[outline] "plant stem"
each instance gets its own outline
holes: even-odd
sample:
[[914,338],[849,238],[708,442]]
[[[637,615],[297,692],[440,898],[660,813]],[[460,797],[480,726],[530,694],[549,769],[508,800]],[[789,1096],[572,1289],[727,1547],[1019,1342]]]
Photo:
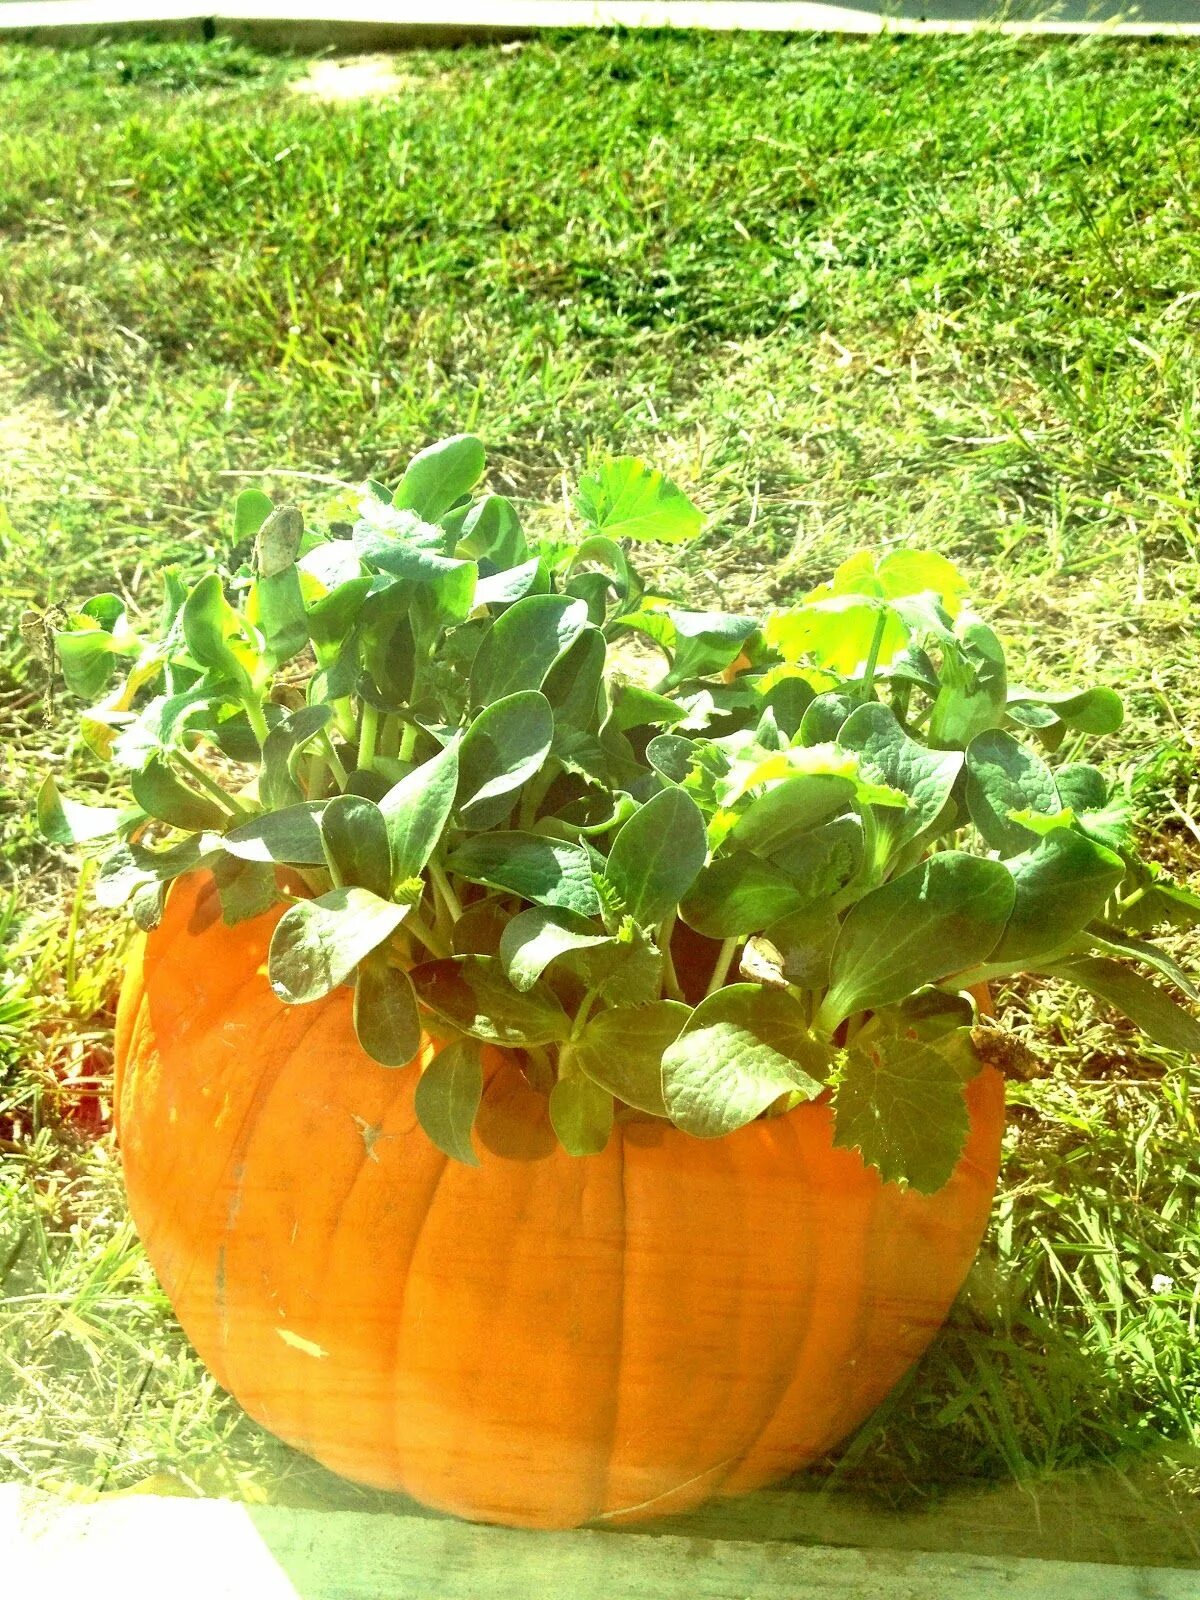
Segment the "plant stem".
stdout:
[[419,731],[415,722],[405,722],[404,731],[400,736],[400,753],[399,760],[404,761],[411,761],[413,757],[413,752],[417,747],[417,735]]
[[319,741],[321,750],[341,790],[345,789],[348,778],[346,769],[335,749],[327,730],[322,730]]
[[522,830],[531,828],[536,818],[538,809],[556,775],[554,771],[543,770],[526,783],[522,796],[518,819],[518,825]]
[[360,770],[372,770],[375,757],[379,730],[379,714],[377,708],[364,702],[362,707],[361,724],[359,732],[357,765]]
[[428,865],[431,879],[436,892],[440,897],[452,922],[457,922],[462,916],[461,904],[443,868],[437,858],[433,856]]
[[393,714],[387,713],[383,720],[382,730],[379,739],[379,753],[384,756],[393,758],[397,756],[401,733],[401,728],[398,718]]
[[528,1074],[534,1087],[548,1094],[558,1076],[554,1063],[545,1047],[535,1046],[524,1046],[524,1051],[534,1070],[532,1075]]
[[322,798],[325,785],[325,780],[329,772],[328,756],[318,747],[308,756],[306,775],[302,788],[306,799],[310,800]]
[[347,743],[352,742],[357,738],[357,729],[350,698],[346,696],[330,701],[339,732]]
[[252,815],[252,810],[230,795],[200,767],[181,751],[176,750],[171,753],[171,757],[183,767],[196,785],[200,788],[232,817],[243,819]]
[[671,938],[676,924],[677,914],[673,911],[660,926],[658,933],[658,943],[663,956],[663,984],[667,997],[679,1001],[684,1001],[684,996],[678,980],[671,949]]
[[888,619],[887,609],[881,609],[877,621],[863,677],[862,692],[865,701],[871,690]]
[[445,943],[426,925],[415,908],[405,918],[401,926],[408,933],[412,935],[436,958],[442,959],[449,955],[449,950]]
[[724,985],[736,950],[742,941],[736,936],[722,942],[721,948],[705,994],[705,998],[712,996]]
[[86,887],[90,880],[95,865],[94,861],[85,858],[81,867],[72,906],[66,939],[66,958],[65,981],[67,998],[74,999],[77,976],[77,949],[78,933]]
[[585,1025],[594,1002],[599,992],[598,988],[592,988],[587,990],[572,1023],[571,1036],[573,1040],[578,1038]]

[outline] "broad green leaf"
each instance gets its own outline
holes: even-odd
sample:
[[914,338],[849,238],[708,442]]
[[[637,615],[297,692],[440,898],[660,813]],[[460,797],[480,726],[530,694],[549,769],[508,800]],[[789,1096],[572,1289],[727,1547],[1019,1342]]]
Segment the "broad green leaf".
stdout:
[[558,907],[536,906],[519,914],[506,924],[499,946],[499,956],[508,979],[519,992],[530,990],[550,965],[564,956],[575,955],[602,947],[614,947],[618,941],[598,930],[595,924]]
[[262,747],[262,768],[258,781],[258,793],[263,806],[269,810],[280,810],[287,806],[304,802],[304,794],[293,773],[295,759],[311,741],[319,737],[332,720],[332,708],[326,705],[313,705],[303,707],[282,718],[271,730]]
[[464,841],[449,857],[448,864],[451,870],[470,881],[515,893],[537,905],[562,908],[585,917],[598,916],[602,907],[593,880],[592,858],[585,846],[546,836],[515,831],[479,834]]
[[1200,895],[1172,881],[1162,870],[1152,863],[1138,862],[1133,870],[1129,887],[1132,891],[1113,915],[1113,919],[1123,930],[1138,933],[1165,926],[1191,928],[1200,925]]
[[587,607],[589,622],[598,627],[603,627],[607,619],[609,605],[612,598],[612,581],[608,574],[594,571],[585,571],[568,578],[563,586],[564,593],[584,602]]
[[174,827],[190,832],[222,829],[230,816],[215,800],[197,791],[178,777],[161,755],[153,755],[142,771],[131,774],[130,789],[139,806],[149,815]]
[[[361,582],[364,576],[361,563],[349,538],[339,536],[323,538],[302,553],[297,563],[306,578],[315,581],[323,591],[334,592],[348,584]],[[346,507],[347,516],[357,516],[358,503]],[[306,597],[316,598],[315,593],[307,583],[305,589]]]
[[415,633],[425,648],[432,646],[441,631],[462,624],[476,607],[478,570],[474,562],[463,562],[458,566],[416,587],[413,597],[411,614]]
[[675,685],[722,671],[737,658],[745,641],[756,629],[756,619],[717,612],[692,612],[647,602],[641,610],[622,614],[618,624],[652,639],[670,659],[671,666],[663,685]]
[[1104,846],[1119,853],[1129,851],[1133,845],[1133,817],[1130,804],[1123,795],[1110,795],[1108,781],[1097,768],[1081,763],[1069,763],[1054,770],[1055,784],[1063,804],[1074,812],[1076,826]]
[[791,664],[810,660],[843,678],[860,678],[878,638],[877,668],[884,672],[908,642],[909,632],[898,614],[885,600],[842,593],[769,615],[763,630],[766,642]]
[[199,665],[219,675],[228,677],[247,691],[253,687],[260,664],[257,651],[245,636],[242,620],[225,598],[219,576],[214,573],[202,579],[191,591],[181,613],[183,631],[189,652]]
[[130,914],[137,928],[144,933],[148,933],[158,926],[165,908],[166,885],[160,882],[142,883],[133,892],[128,902]]
[[928,592],[933,594],[951,617],[956,616],[968,591],[967,582],[949,560],[936,552],[925,550],[903,549],[890,551],[878,561],[876,571],[882,592],[886,597],[895,599]]
[[121,814],[119,809],[82,804],[62,796],[52,776],[47,775],[39,789],[36,802],[37,821],[43,837],[55,844],[67,846],[115,835]]
[[639,600],[643,591],[641,580],[631,566],[623,549],[614,539],[601,535],[593,535],[582,541],[572,556],[569,571],[574,576],[588,562],[605,570],[603,576],[615,591],[619,611],[627,610]]
[[957,613],[967,592],[967,583],[951,562],[936,552],[916,549],[892,550],[879,558],[873,551],[858,550],[841,563],[830,580],[818,586],[805,597],[807,603],[838,595],[852,595],[890,599],[899,599],[926,594],[934,596],[952,617]]
[[480,1164],[471,1142],[471,1132],[483,1095],[483,1071],[478,1045],[469,1039],[445,1044],[422,1071],[414,1093],[414,1109],[421,1126],[434,1145],[452,1159],[474,1167]]
[[1134,938],[1115,928],[1102,924],[1093,924],[1084,935],[1089,948],[1101,954],[1137,960],[1153,967],[1170,981],[1192,1002],[1200,1004],[1200,989],[1170,954],[1149,941]]
[[728,842],[761,855],[768,855],[846,807],[855,795],[855,784],[853,779],[833,774],[801,773],[780,780],[751,802],[735,821],[728,836]]
[[1003,650],[994,632],[981,623],[967,624],[957,642],[943,639],[940,687],[932,708],[926,737],[933,748],[965,749],[975,737],[988,729],[999,727],[1005,716],[1008,688]]
[[1030,705],[1044,708],[1069,728],[1095,736],[1111,734],[1121,727],[1123,720],[1123,706],[1120,696],[1109,688],[1099,687],[1082,691],[1047,693],[1014,691],[1008,707],[1010,715],[1017,717],[1020,711]]
[[687,543],[696,537],[703,524],[703,517],[682,492],[661,473],[635,457],[622,457],[608,462],[583,477],[579,485],[577,504],[581,515],[592,532],[603,534],[614,540],[623,538],[664,543]]
[[1116,1008],[1156,1043],[1167,1049],[1187,1053],[1200,1053],[1200,1022],[1158,987],[1118,962],[1102,957],[1078,956],[1039,969],[1075,984]]
[[905,812],[890,808],[877,812],[877,861],[882,862],[892,853],[922,834],[938,819],[951,795],[964,759],[960,752],[930,750],[907,735],[890,709],[876,702],[859,706],[842,725],[837,741],[840,747],[858,752],[861,777],[897,789],[909,799],[911,805]]
[[566,963],[590,986],[596,987],[605,1003],[614,1007],[643,1006],[657,999],[661,993],[664,964],[662,954],[651,940],[636,933],[629,940],[623,936],[629,925],[609,944],[602,945]]
[[541,594],[516,602],[495,620],[475,655],[470,674],[470,695],[473,706],[489,706],[519,691],[540,689],[552,667],[567,651],[588,623],[587,605],[568,596]]
[[807,907],[829,900],[857,879],[864,860],[865,834],[861,819],[856,813],[835,817],[803,834],[790,843],[775,850],[769,859],[771,866],[786,875]]
[[611,721],[618,732],[640,727],[670,725],[683,719],[687,712],[676,700],[655,693],[637,684],[621,683],[615,688]]
[[614,1108],[612,1095],[587,1077],[580,1074],[572,1077],[561,1076],[551,1089],[549,1097],[549,1113],[552,1125],[561,1145],[569,1154],[580,1157],[600,1153],[608,1143],[613,1124]]
[[646,759],[655,770],[671,784],[681,784],[686,781],[692,762],[695,746],[692,740],[682,735],[668,733],[658,735],[648,741],[646,748]]
[[452,740],[437,754],[417,767],[389,790],[379,802],[391,848],[394,875],[397,880],[414,878],[424,871],[439,842],[455,801],[459,779],[459,743]]
[[413,987],[406,972],[392,965],[383,957],[373,954],[360,963],[355,983],[353,1018],[356,1035],[364,1051],[376,1062],[387,1067],[401,1067],[412,1061],[420,1049],[423,1033]]
[[248,862],[229,855],[220,855],[206,862],[217,888],[222,910],[222,919],[227,926],[233,926],[262,914],[271,908],[279,898],[274,866],[270,863]]
[[535,1046],[567,1039],[570,1031],[569,1019],[551,990],[541,983],[522,994],[513,989],[498,957],[468,955],[427,962],[413,969],[410,975],[420,1003],[462,1033],[487,1042],[508,1046]]
[[599,726],[603,705],[601,690],[606,659],[606,641],[600,629],[589,626],[581,631],[567,650],[550,669],[541,687],[553,709],[557,726],[567,726],[586,731],[595,731]]
[[692,1012],[685,1004],[662,999],[649,1004],[600,1010],[590,1019],[578,1039],[561,1047],[560,1057],[610,1094],[637,1109],[663,1118],[668,1114],[662,1088],[662,1054],[677,1037]]
[[261,632],[265,658],[271,667],[276,668],[287,662],[304,650],[309,641],[309,626],[299,575],[295,565],[282,571],[258,578],[252,587],[247,602],[247,621]]
[[363,564],[373,571],[418,584],[430,583],[471,564],[446,553],[447,536],[441,528],[420,518],[414,511],[385,506],[373,501],[366,501],[352,531],[353,548]]
[[540,771],[554,739],[553,711],[544,696],[535,690],[517,692],[490,705],[475,718],[459,745],[459,777],[457,801],[465,826],[480,830],[494,827],[510,813],[518,790]]
[[475,588],[474,601],[476,605],[510,605],[528,596],[547,592],[549,579],[544,562],[539,557],[518,565],[479,578]]
[[725,987],[700,1003],[663,1056],[663,1091],[668,1114],[676,1125],[697,1137],[716,1139],[752,1121],[783,1095],[796,1094],[807,1100],[821,1094],[830,1062],[830,1052],[807,1029],[803,1009],[789,995],[753,984],[736,984]]
[[671,608],[667,614],[676,631],[670,681],[677,682],[721,672],[736,660],[749,636],[757,630],[757,620],[751,617],[714,612],[694,612]]
[[783,977],[797,987],[814,991],[824,989],[828,983],[833,952],[841,926],[836,912],[827,904],[818,904],[784,918],[766,928],[764,938],[778,952]]
[[270,516],[274,508],[272,500],[259,489],[249,488],[240,493],[235,503],[233,533],[235,541],[240,544],[253,539]]
[[308,629],[300,578],[295,564],[303,542],[303,518],[295,506],[282,506],[273,510],[258,529],[255,539],[254,563],[257,576],[247,603],[247,620],[262,633],[267,654],[275,665],[282,664],[303,649],[308,641]]
[[306,627],[322,664],[326,664],[331,654],[349,635],[362,610],[367,597],[376,581],[372,576],[368,575],[348,580],[313,602],[306,608]]
[[799,742],[806,747],[820,746],[837,740],[843,725],[856,708],[858,702],[853,696],[841,691],[826,691],[815,696],[804,711],[799,728]]
[[428,522],[435,522],[461,498],[469,493],[482,476],[486,462],[484,448],[479,438],[461,433],[426,448],[413,458],[393,496],[393,504],[399,509],[411,509]]
[[326,860],[319,823],[319,815],[326,802],[322,800],[303,803],[257,817],[225,834],[221,842],[226,851],[243,860],[284,864],[325,866]]
[[221,839],[215,835],[198,835],[162,849],[151,849],[135,843],[120,844],[104,858],[95,881],[96,903],[107,910],[126,904],[146,886],[158,887],[199,866],[221,847]]
[[275,994],[287,1004],[305,1003],[323,997],[345,981],[364,958],[385,942],[397,928],[407,909],[358,887],[338,887],[312,900],[301,901],[287,909],[274,930],[268,954],[268,975]]
[[90,701],[98,699],[105,691],[113,678],[117,659],[132,652],[101,627],[88,627],[76,630],[57,632],[54,637],[56,650],[66,685],[74,695]]
[[503,896],[493,895],[472,903],[465,907],[453,926],[451,933],[452,953],[456,955],[472,954],[498,956],[503,935],[512,919]]
[[[329,799],[320,815],[319,825],[331,874],[335,884],[359,887],[382,899],[390,899],[394,879],[387,824],[379,806],[366,798],[352,793],[344,793]],[[410,877],[416,874],[404,873],[399,877]]]
[[736,851],[717,858],[702,870],[680,905],[681,918],[698,933],[716,939],[748,936],[806,906],[811,898],[778,867],[746,851]]
[[497,577],[525,562],[529,553],[517,513],[511,502],[501,496],[486,496],[469,509],[463,520],[460,531],[459,552],[477,559],[485,559],[499,570]]
[[1062,947],[1099,914],[1124,875],[1124,862],[1115,854],[1069,829],[1058,829],[1046,835],[1032,851],[1006,861],[1015,883],[1015,901],[1002,937],[988,959],[989,967],[1023,966]]
[[906,1182],[921,1193],[934,1194],[950,1179],[964,1147],[969,1127],[961,1073],[953,1061],[929,1043],[881,1032],[865,1047],[854,1046],[841,1057],[834,1094],[834,1144],[841,1148],[858,1149],[866,1163],[877,1168],[884,1182]]
[[855,1012],[900,1001],[919,988],[983,963],[996,947],[1015,902],[1015,883],[1004,863],[947,850],[870,892],[855,904],[844,921],[833,956],[830,987],[818,1017],[818,1026],[830,1034],[840,1021]]
[[1037,756],[1000,729],[990,729],[974,737],[966,751],[967,774],[966,797],[972,820],[987,844],[1007,857],[1031,848],[1036,837],[1031,830],[1012,820],[1012,813],[1030,810],[1053,818],[1063,809],[1052,771]]
[[690,795],[674,787],[651,797],[616,834],[606,863],[605,878],[618,895],[627,914],[642,927],[661,922],[681,902],[703,868],[707,854],[707,838],[703,817]]

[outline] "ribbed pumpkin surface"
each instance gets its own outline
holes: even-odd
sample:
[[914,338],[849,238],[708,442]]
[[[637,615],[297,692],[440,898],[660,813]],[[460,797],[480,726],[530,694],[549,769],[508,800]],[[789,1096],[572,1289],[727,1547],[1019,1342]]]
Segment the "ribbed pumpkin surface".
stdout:
[[1003,1115],[1003,1081],[988,1068],[970,1085],[971,1142],[951,1182],[931,1199],[882,1184],[854,1153],[832,1149],[829,1111],[814,1104],[708,1143],[650,1121],[620,1124],[601,1156],[571,1159],[553,1141],[545,1105],[501,1051],[488,1052],[478,1170],[445,1160],[416,1125],[413,1068],[387,1072],[366,1059],[353,1036],[349,991],[298,1009],[277,1002],[264,976],[275,913],[228,930],[206,878],[177,884],[160,928],[140,944],[129,966],[118,1017],[116,1113],[132,1216],[185,1331],[218,1380],[264,1425],[338,1472],[471,1518],[544,1528],[649,1517],[762,1485],[810,1461],[855,1428],[921,1353],[943,1319],[979,1244],[996,1180]]

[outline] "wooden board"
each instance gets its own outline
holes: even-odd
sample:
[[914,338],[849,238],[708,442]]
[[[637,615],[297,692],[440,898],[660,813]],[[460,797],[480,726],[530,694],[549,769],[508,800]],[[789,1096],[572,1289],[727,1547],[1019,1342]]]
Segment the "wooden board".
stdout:
[[121,1600],[336,1600],[525,1600],[535,1595],[583,1600],[878,1600],[1141,1600],[1196,1600],[1200,1586],[1197,1572],[1108,1567],[1090,1564],[897,1551],[814,1548],[778,1543],[598,1532],[536,1533],[490,1528],[444,1519],[243,1506],[231,1501],[128,1496],[89,1505],[75,1504],[8,1485],[0,1487],[0,1550],[6,1594],[55,1597],[78,1593],[122,1596]]

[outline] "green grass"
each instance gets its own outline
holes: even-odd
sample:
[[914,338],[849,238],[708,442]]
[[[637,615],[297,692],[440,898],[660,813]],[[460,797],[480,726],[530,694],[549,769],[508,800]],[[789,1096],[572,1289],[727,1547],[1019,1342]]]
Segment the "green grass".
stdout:
[[[36,630],[18,633],[17,616],[119,584],[150,603],[159,566],[232,554],[231,499],[250,480],[315,504],[322,489],[304,474],[388,477],[430,437],[470,426],[487,440],[497,488],[552,505],[593,452],[639,450],[670,470],[713,517],[705,547],[665,574],[705,601],[795,595],[856,545],[923,541],[963,562],[1033,680],[1113,680],[1127,695],[1131,720],[1106,753],[1127,770],[1153,850],[1186,877],[1199,865],[1197,745],[1200,393],[1200,55],[1188,47],[1084,41],[590,36],[402,57],[397,95],[331,106],[289,92],[308,65],[230,46],[133,45],[56,53],[0,47],[0,595],[0,716],[15,735],[0,753],[0,811],[17,898],[0,1009],[0,1265],[0,1473],[114,1488],[166,1469],[253,1494],[283,1474],[317,1489],[202,1378],[128,1233],[110,1146],[91,1139],[120,950],[93,910],[69,938],[70,870],[33,838],[25,798],[46,765],[69,772],[78,792],[104,782],[67,740],[67,706],[46,712]],[[1196,1102],[1188,1063],[1163,1055],[1045,985],[1002,997],[1052,1075],[1015,1092],[1001,1197],[985,1251],[948,1331],[919,1371],[822,1481],[882,1504],[913,1506],[964,1482],[1032,1481],[1107,1464],[1150,1473],[1153,1496],[1196,1482],[1200,1405]]]

